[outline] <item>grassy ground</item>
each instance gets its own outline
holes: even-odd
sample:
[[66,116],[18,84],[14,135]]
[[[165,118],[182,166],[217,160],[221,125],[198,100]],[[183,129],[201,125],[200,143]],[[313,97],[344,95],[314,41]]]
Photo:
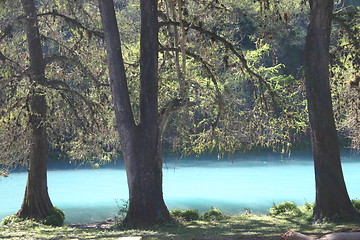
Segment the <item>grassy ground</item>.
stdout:
[[122,236],[141,236],[145,239],[153,240],[158,239],[212,239],[267,240],[280,240],[279,234],[290,230],[295,230],[313,236],[318,236],[344,228],[358,228],[360,223],[356,224],[313,223],[308,220],[309,218],[305,216],[285,215],[274,217],[263,215],[244,214],[238,216],[230,217],[226,217],[216,220],[200,220],[162,225],[150,229],[138,230],[127,230],[99,228],[83,228],[67,226],[59,227],[46,226],[32,221],[27,221],[19,223],[14,223],[4,226],[0,226],[0,239],[7,239],[11,240],[20,239],[50,239],[54,240],[67,239],[76,239],[80,240],[87,239],[115,240]]

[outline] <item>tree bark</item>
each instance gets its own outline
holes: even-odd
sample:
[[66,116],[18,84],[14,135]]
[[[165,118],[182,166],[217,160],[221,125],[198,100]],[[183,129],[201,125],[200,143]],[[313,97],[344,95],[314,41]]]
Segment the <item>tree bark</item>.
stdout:
[[45,95],[40,86],[40,83],[45,80],[45,68],[37,21],[37,15],[35,5],[33,0],[22,0],[23,8],[26,16],[25,20],[25,26],[27,38],[30,61],[29,76],[32,87],[29,99],[29,110],[30,117],[29,121],[31,132],[31,143],[28,178],[23,202],[21,208],[17,214],[22,218],[36,219],[37,220],[43,219],[50,215],[53,206],[48,194],[47,183],[47,172],[48,150],[48,145],[46,129],[46,117],[47,105]]
[[[170,215],[163,199],[162,184],[162,160],[160,151],[158,151],[148,142],[149,136],[145,134],[146,129],[138,128],[136,136],[133,138],[132,142],[133,150],[128,154],[124,154],[126,165],[127,177],[129,189],[129,207],[127,215],[124,221],[124,224],[129,227],[138,227],[154,225],[162,221],[170,221]],[[156,146],[160,146],[157,143]]]
[[123,223],[129,227],[141,227],[155,224],[160,220],[170,221],[170,215],[163,199],[162,186],[162,170],[161,141],[159,132],[158,105],[158,47],[157,0],[141,0],[140,5],[141,11],[140,64],[140,123],[136,126],[130,103],[129,93],[123,60],[121,50],[121,45],[114,8],[113,0],[99,0],[99,5],[104,31],[109,68],[110,81],[118,129],[126,168],[129,191],[129,207],[127,215]]
[[306,92],[308,104],[309,118],[311,130],[313,154],[315,170],[316,186],[316,205],[314,211],[314,220],[333,220],[337,218],[347,219],[351,220],[360,216],[354,208],[349,198],[345,184],[340,159],[340,155],[335,124],[333,114],[329,80],[329,50],[332,15],[334,0],[328,0],[321,1],[317,0],[310,0],[310,22],[306,39],[305,50],[305,74]]

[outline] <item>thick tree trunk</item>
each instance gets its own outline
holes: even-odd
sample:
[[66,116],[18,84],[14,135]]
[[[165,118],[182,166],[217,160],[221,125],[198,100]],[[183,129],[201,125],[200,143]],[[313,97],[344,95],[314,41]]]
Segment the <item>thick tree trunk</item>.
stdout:
[[149,136],[145,136],[146,130],[139,128],[138,127],[136,136],[133,140],[133,150],[128,154],[124,153],[129,190],[129,207],[127,215],[124,221],[124,224],[129,227],[139,227],[153,225],[162,221],[170,221],[170,215],[163,199],[162,184],[162,160],[160,152],[153,148],[154,145],[149,144],[148,140]]
[[140,59],[140,124],[137,126],[134,141],[134,147],[129,155],[125,156],[129,189],[129,210],[124,222],[127,225],[131,227],[138,227],[146,225],[153,225],[160,221],[166,221],[170,220],[170,215],[163,199],[162,186],[162,157],[159,127],[158,100],[158,30],[157,7],[157,0],[140,0],[141,16]]
[[111,87],[118,128],[126,167],[129,190],[129,206],[128,213],[123,223],[129,227],[139,227],[153,225],[160,220],[166,221],[170,221],[170,215],[164,202],[162,190],[162,170],[161,145],[159,130],[158,107],[158,75],[157,71],[158,37],[157,14],[157,0],[143,0],[140,2],[141,12],[141,33],[140,66],[141,70],[140,79],[140,123],[136,126],[131,107],[124,65],[121,50],[121,45],[114,8],[113,0],[99,0],[99,4],[106,44],[106,49],[108,57],[109,71]]
[[36,219],[38,220],[46,218],[51,212],[53,206],[48,194],[47,183],[47,169],[48,147],[45,123],[46,105],[45,96],[39,92],[34,92],[31,98],[31,115],[30,119],[31,131],[31,148],[28,177],[24,199],[20,210],[18,211],[18,215],[23,218]]
[[25,20],[25,25],[29,51],[30,61],[29,77],[32,84],[31,96],[29,100],[30,114],[31,142],[30,156],[28,178],[24,198],[21,209],[18,211],[18,215],[23,218],[37,219],[38,220],[43,219],[49,215],[53,207],[48,194],[47,183],[47,172],[48,146],[45,122],[46,122],[46,115],[47,105],[44,93],[40,90],[39,83],[44,80],[45,75],[44,74],[45,68],[36,16],[36,9],[33,0],[22,0],[23,8],[26,16]]
[[312,145],[315,169],[316,187],[316,205],[314,211],[314,220],[332,220],[337,217],[347,219],[357,218],[358,214],[354,208],[349,198],[345,184],[341,166],[339,148],[337,140],[337,134],[333,114],[329,80],[329,49],[331,25],[333,6],[333,0],[310,0],[311,12],[305,48],[305,77],[309,116],[310,123],[312,134]]

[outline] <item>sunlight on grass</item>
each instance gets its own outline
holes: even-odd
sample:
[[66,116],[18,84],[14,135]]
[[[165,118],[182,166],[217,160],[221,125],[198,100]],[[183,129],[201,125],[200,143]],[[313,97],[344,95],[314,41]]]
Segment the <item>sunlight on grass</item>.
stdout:
[[262,237],[262,239],[279,239],[279,234],[287,231],[291,229],[310,235],[317,236],[345,227],[356,226],[351,224],[317,223],[312,223],[309,218],[303,215],[299,216],[282,216],[256,215],[248,214],[224,218],[221,220],[209,220],[211,221],[200,220],[185,222],[181,222],[159,226],[150,229],[138,230],[123,230],[114,228],[108,229],[84,229],[67,226],[59,227],[54,227],[48,226],[32,221],[17,222],[4,226],[0,226],[0,239],[18,240],[19,239],[41,239],[64,240],[77,239],[79,240],[92,239],[115,240],[122,236],[141,236],[145,239],[151,240],[164,239],[232,239],[236,238],[247,239],[256,239],[256,237]]

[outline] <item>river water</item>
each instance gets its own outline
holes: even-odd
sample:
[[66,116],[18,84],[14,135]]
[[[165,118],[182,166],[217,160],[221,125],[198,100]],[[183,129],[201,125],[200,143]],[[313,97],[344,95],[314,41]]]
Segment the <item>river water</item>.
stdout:
[[[218,160],[216,156],[181,159],[170,157],[164,157],[164,170],[163,189],[165,201],[169,209],[197,209],[201,212],[207,211],[212,207],[216,207],[229,214],[238,214],[250,209],[254,213],[266,213],[273,204],[285,201],[293,201],[299,205],[309,202],[314,202],[315,196],[314,169],[311,154],[304,152],[294,154],[289,158],[285,158],[277,154],[262,153],[237,155]],[[83,223],[99,221],[114,217],[123,203],[128,198],[126,177],[123,163],[118,165],[99,169],[79,168],[64,169],[60,168],[52,168],[48,173],[48,182],[49,194],[54,205],[65,211],[66,223]],[[14,213],[20,208],[24,192],[27,176],[25,172],[11,173],[7,178],[0,178],[0,218]],[[351,199],[360,199],[360,156],[347,153],[342,156],[344,174],[349,194]]]

